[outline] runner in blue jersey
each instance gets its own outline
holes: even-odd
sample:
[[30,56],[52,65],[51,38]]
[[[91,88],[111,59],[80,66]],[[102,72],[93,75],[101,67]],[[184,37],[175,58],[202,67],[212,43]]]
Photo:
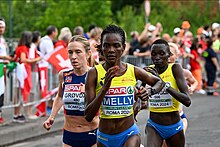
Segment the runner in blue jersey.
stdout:
[[63,105],[64,109],[64,115],[65,117],[63,131],[63,146],[66,147],[72,146],[75,147],[87,147],[96,146],[96,132],[98,125],[99,118],[98,118],[97,114],[90,123],[84,117],[84,108],[85,78],[90,67],[88,61],[91,57],[90,45],[87,39],[82,36],[77,35],[73,36],[68,45],[68,53],[70,61],[73,67],[73,69],[59,71],[59,88],[58,93],[54,101],[51,114],[48,119],[44,123],[44,128],[48,130],[51,128],[56,116],[58,112]]

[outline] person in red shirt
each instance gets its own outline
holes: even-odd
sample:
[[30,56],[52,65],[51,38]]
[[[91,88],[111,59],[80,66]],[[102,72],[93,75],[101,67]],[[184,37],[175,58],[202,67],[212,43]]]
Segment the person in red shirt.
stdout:
[[[16,83],[21,89],[22,94],[23,98],[23,102],[26,103],[28,102],[28,97],[30,93],[32,86],[31,66],[32,63],[35,63],[41,60],[42,58],[43,57],[39,57],[31,59],[29,57],[29,50],[31,46],[32,40],[32,33],[28,31],[23,31],[22,34],[15,52],[15,61],[19,63],[19,64],[16,66],[20,68],[21,74],[17,74],[17,79],[18,83]],[[22,123],[26,121],[26,120],[25,116],[21,113],[21,103],[19,106],[14,108],[14,114],[13,121],[16,122]],[[29,106],[28,105],[25,109],[26,113],[28,116],[32,115],[31,112],[31,107]],[[19,103],[19,98],[17,97],[15,97],[14,103],[17,104]],[[16,87],[17,93],[19,88],[17,88]],[[18,73],[18,68],[17,71]]]
[[197,51],[197,47],[196,43],[193,43],[191,47],[191,52],[188,56],[190,57],[190,61],[191,69],[192,74],[198,82],[198,85],[196,89],[196,93],[203,94],[207,93],[205,92],[206,91],[202,89],[202,71],[200,63],[201,62],[199,56],[198,52]]

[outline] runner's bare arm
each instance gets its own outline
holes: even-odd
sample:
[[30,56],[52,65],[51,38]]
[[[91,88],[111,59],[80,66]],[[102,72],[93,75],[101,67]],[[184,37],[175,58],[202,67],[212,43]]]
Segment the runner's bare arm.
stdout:
[[184,105],[188,107],[190,106],[191,102],[189,93],[185,78],[183,72],[183,70],[181,66],[182,65],[176,64],[175,63],[172,67],[172,71],[175,79],[176,79],[177,87],[178,85],[179,92],[171,87],[167,89],[167,90],[173,97]]
[[153,89],[154,89],[156,93],[160,91],[163,87],[164,86],[164,82],[158,77],[148,73],[143,69],[138,67],[135,67],[134,72],[135,70],[135,75],[137,80],[140,80],[145,83],[151,86],[152,88]]
[[183,69],[185,77],[187,82],[189,82],[190,86],[189,88],[189,92],[192,93],[194,90],[195,92],[196,87],[197,89],[198,83],[198,82],[189,70],[185,69]]
[[59,80],[58,91],[58,92],[54,100],[51,113],[49,117],[44,123],[43,125],[45,129],[50,130],[50,128],[51,128],[56,116],[58,112],[62,106],[63,105],[62,98],[62,92],[63,76],[63,71],[60,71],[58,75]]

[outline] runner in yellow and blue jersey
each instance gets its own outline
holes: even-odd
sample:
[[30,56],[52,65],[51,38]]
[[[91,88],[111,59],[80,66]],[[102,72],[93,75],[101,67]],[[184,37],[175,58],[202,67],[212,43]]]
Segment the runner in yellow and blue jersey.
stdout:
[[162,79],[165,84],[164,88],[160,92],[156,94],[151,95],[148,102],[149,106],[150,114],[149,119],[148,119],[145,132],[147,133],[146,138],[147,142],[147,146],[161,147],[164,139],[167,145],[173,147],[184,147],[185,143],[185,138],[183,130],[183,123],[178,111],[181,103],[189,108],[191,102],[188,89],[181,65],[174,63],[169,64],[168,59],[172,54],[169,47],[168,43],[162,39],[158,39],[152,44],[151,51],[151,58],[154,64],[152,67],[156,70],[152,70],[152,68],[146,68],[146,70],[151,72],[155,75],[157,75]]
[[111,147],[119,147],[123,146],[128,147],[133,147],[140,146],[140,142],[139,130],[137,126],[134,122],[133,110],[133,106],[135,102],[135,96],[134,98],[135,91],[134,87],[137,80],[139,80],[152,86],[146,94],[142,88],[139,92],[143,100],[147,100],[149,94],[158,92],[162,89],[163,85],[162,81],[157,77],[148,73],[142,69],[138,67],[125,63],[120,60],[122,54],[125,49],[125,32],[119,27],[115,25],[108,25],[103,31],[101,35],[101,44],[97,47],[102,51],[104,59],[103,63],[98,65],[88,71],[85,87],[85,96],[86,100],[85,117],[87,121],[91,121],[95,116],[98,110],[100,110],[100,118],[99,127],[97,133],[97,147],[105,147],[103,146]]

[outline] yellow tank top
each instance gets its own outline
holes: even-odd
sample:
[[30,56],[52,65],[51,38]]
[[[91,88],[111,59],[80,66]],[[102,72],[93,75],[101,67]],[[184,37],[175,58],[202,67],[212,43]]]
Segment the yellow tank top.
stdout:
[[[166,91],[165,86],[160,92],[154,95],[152,95],[149,99],[149,107],[151,112],[159,112],[163,113],[168,112],[178,111],[180,104],[180,102],[178,101],[173,97]],[[167,69],[163,73],[159,75],[161,79],[165,82],[169,82],[171,85],[171,87],[179,91],[177,86],[176,81],[174,77],[172,72],[172,68],[173,64],[169,64]]]
[[[127,69],[125,73],[121,76],[112,78],[112,82],[111,85],[104,98],[101,105],[100,110],[100,118],[110,119],[127,117],[133,114],[134,96],[134,87],[136,83],[136,80],[134,72],[134,66],[130,64],[127,64]],[[97,79],[96,94],[98,94],[103,86],[106,72],[102,65],[103,64],[100,64],[95,66],[95,67],[97,71]]]

